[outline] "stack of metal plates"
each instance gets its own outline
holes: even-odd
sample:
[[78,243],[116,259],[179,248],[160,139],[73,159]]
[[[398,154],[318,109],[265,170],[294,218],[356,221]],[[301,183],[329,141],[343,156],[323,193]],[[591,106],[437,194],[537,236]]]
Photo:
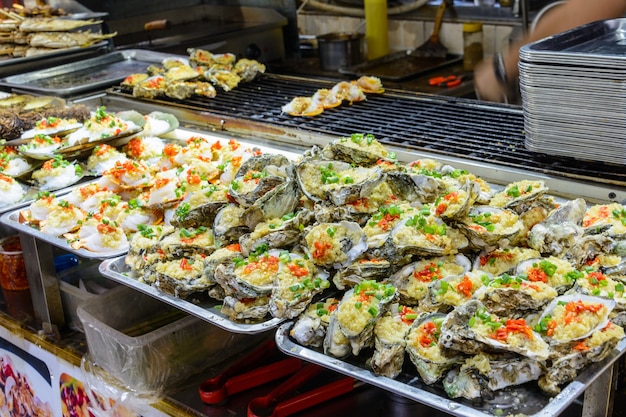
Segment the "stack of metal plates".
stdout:
[[626,18],[593,22],[524,46],[520,50],[519,68],[525,131],[525,145],[528,150],[549,154],[620,164],[626,163],[626,76]]

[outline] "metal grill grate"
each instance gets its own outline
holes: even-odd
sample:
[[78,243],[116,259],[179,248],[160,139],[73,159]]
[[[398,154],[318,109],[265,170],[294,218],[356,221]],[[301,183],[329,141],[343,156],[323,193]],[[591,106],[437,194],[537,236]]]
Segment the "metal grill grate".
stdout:
[[[381,142],[433,153],[498,164],[541,173],[626,186],[626,170],[621,166],[561,157],[551,157],[526,150],[524,146],[524,121],[521,109],[502,105],[484,105],[473,100],[438,96],[412,94],[398,91],[389,91],[381,95],[369,94],[366,101],[330,109],[313,118],[289,116],[281,112],[281,107],[297,96],[311,96],[318,88],[330,88],[335,82],[294,77],[266,75],[250,83],[242,84],[230,92],[218,92],[218,96],[212,99],[197,97],[180,102],[176,100],[160,99],[159,103],[220,115],[239,118],[327,135],[346,136],[358,132],[374,134]],[[120,88],[116,87],[109,91],[114,94],[129,95]]]

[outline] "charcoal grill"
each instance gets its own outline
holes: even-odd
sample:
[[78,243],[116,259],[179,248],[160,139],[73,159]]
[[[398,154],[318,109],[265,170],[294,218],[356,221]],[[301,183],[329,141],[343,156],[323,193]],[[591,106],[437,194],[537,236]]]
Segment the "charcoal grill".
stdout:
[[[294,117],[281,112],[281,107],[297,96],[311,96],[318,88],[330,88],[336,81],[270,74],[266,74],[250,83],[241,84],[234,90],[227,92],[220,91],[215,98],[194,97],[183,101],[166,98],[151,100],[140,100],[147,104],[163,106],[170,112],[178,110],[177,116],[193,123],[218,126],[221,130],[246,133],[305,145],[318,144],[319,137],[332,138],[357,132],[372,133],[383,143],[410,153],[424,153],[439,158],[447,158],[470,163],[475,173],[495,182],[509,181],[513,172],[564,181],[571,190],[571,195],[584,195],[588,198],[596,196],[600,200],[622,201],[626,195],[622,189],[626,186],[626,172],[623,166],[545,155],[526,150],[524,146],[524,122],[521,108],[514,106],[481,103],[470,99],[415,93],[398,90],[388,90],[382,95],[369,94],[366,101],[343,105],[337,108],[327,110],[317,117]],[[135,100],[131,92],[120,87],[113,87],[106,92],[115,97]],[[580,193],[582,189],[570,186],[572,179],[591,189],[602,186],[601,191]],[[486,164],[493,166],[486,172],[475,171]]]

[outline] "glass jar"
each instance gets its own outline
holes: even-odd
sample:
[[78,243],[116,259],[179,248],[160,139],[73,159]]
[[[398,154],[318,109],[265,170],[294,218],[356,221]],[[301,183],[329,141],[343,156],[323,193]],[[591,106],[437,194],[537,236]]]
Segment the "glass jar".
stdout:
[[483,59],[483,40],[482,23],[478,22],[468,22],[463,24],[463,44],[464,48],[463,63],[463,67],[465,71],[473,71],[475,66]]

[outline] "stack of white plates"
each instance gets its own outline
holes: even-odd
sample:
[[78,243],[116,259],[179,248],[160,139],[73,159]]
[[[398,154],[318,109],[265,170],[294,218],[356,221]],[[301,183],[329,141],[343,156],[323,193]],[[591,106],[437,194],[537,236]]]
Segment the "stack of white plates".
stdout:
[[524,46],[520,50],[519,71],[525,129],[525,145],[528,150],[549,154],[620,164],[626,164],[626,19],[613,19],[591,23]]

